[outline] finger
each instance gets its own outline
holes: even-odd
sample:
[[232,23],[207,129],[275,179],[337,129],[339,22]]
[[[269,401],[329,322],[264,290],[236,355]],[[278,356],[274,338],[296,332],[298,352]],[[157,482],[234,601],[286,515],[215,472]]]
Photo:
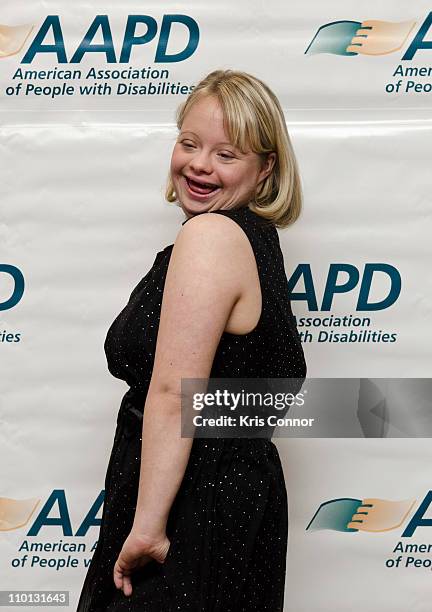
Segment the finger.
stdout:
[[123,586],[123,574],[119,567],[117,561],[114,567],[113,576],[113,577],[115,585],[117,589],[121,589]]
[[365,41],[366,37],[356,36],[352,38],[351,43],[351,44],[362,45]]
[[132,593],[132,585],[130,577],[126,576],[125,575],[123,582],[123,592],[125,596],[130,596]]
[[350,522],[345,526],[350,529],[355,529],[357,532],[361,527],[361,525],[359,523],[355,522]]

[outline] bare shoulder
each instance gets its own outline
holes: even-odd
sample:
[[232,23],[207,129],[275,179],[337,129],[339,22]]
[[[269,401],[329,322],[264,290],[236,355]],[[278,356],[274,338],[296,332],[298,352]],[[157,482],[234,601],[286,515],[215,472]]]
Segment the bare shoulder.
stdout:
[[245,233],[236,221],[227,216],[210,212],[197,215],[186,222],[180,230],[177,237],[174,250],[191,251],[202,254],[208,260],[215,260],[238,265],[243,259],[246,263],[251,255],[251,246]]
[[164,286],[152,382],[156,389],[168,389],[179,395],[181,378],[204,378],[209,375],[218,344],[232,312],[244,293],[245,281],[241,263],[242,240],[241,228],[236,228],[234,223],[223,215],[203,214],[188,220],[179,231],[171,253]]

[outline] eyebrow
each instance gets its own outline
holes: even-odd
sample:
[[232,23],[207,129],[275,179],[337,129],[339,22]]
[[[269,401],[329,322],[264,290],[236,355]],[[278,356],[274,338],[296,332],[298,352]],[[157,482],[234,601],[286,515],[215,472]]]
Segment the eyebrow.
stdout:
[[[193,132],[191,131],[182,131],[180,134],[180,135],[191,134],[199,138],[199,136]],[[236,146],[229,142],[220,142],[216,144],[219,145],[226,145],[233,146],[235,149],[235,147]]]

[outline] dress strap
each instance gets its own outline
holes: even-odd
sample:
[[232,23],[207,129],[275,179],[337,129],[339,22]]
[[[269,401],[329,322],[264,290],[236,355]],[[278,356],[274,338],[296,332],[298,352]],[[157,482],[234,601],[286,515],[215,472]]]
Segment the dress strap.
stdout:
[[255,330],[256,333],[271,321],[271,309],[272,277],[269,271],[269,265],[276,255],[275,251],[279,250],[279,240],[276,228],[274,225],[256,214],[247,207],[243,207],[239,209],[218,210],[210,212],[224,215],[229,217],[239,225],[246,235],[253,250],[260,282],[262,302],[262,310],[260,318]]

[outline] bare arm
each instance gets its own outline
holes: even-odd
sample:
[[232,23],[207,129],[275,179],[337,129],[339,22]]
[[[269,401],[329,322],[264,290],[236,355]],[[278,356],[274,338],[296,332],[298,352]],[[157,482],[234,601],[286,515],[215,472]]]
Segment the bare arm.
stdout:
[[181,437],[181,378],[208,378],[219,341],[233,307],[242,294],[245,268],[249,256],[246,237],[234,221],[220,215],[204,214],[191,219],[180,230],[172,252],[164,290],[153,373],[145,406],[143,424],[140,480],[134,527],[139,533],[154,537],[164,533],[169,512],[184,475],[193,440]]

